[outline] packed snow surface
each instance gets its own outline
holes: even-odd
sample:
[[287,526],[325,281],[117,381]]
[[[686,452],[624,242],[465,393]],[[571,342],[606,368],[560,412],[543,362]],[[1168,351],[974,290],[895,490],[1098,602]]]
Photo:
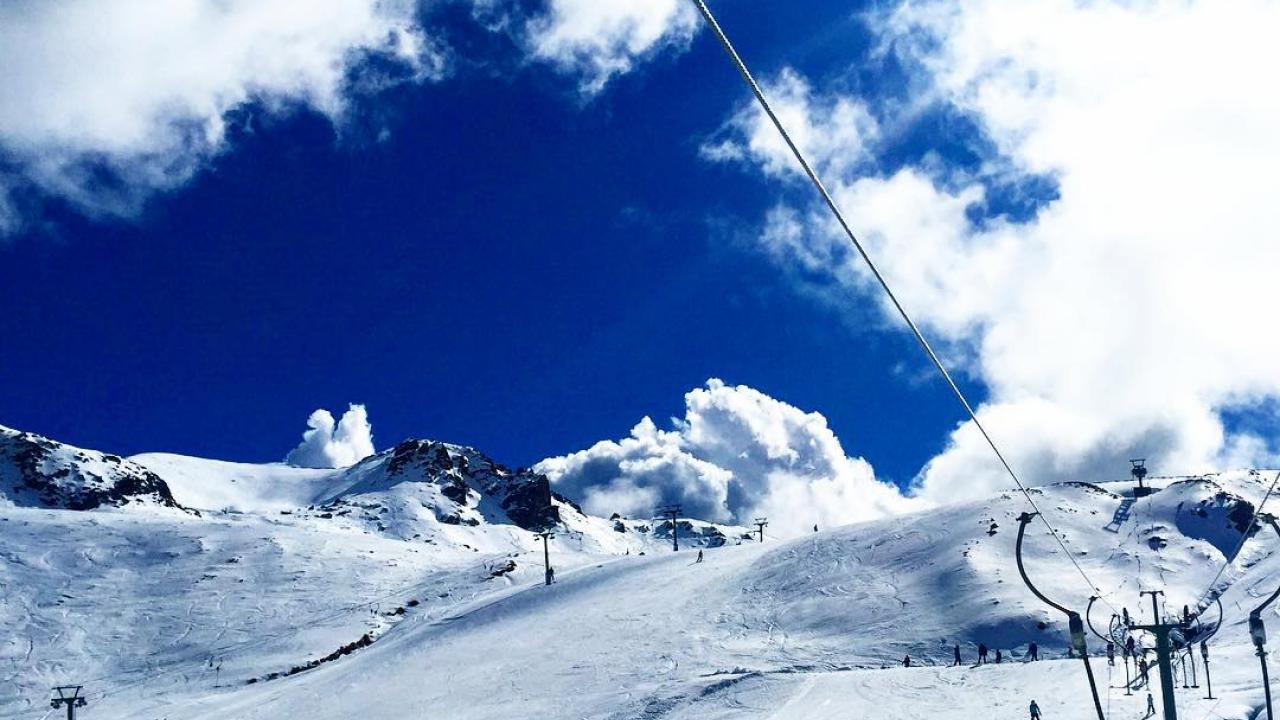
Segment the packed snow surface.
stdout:
[[[464,447],[420,444],[375,458],[357,472],[243,465],[154,454],[131,459],[165,480],[181,508],[142,502],[85,511],[0,505],[0,624],[0,718],[42,717],[53,684],[83,684],[88,701],[81,718],[380,718],[804,718],[1024,717],[1033,698],[1050,718],[1095,718],[1081,661],[1066,658],[1066,617],[1033,598],[1018,577],[1013,548],[1026,499],[1014,492],[883,521],[822,530],[787,541],[747,541],[744,530],[688,521],[680,552],[670,551],[670,528],[657,519],[589,517],[557,497],[548,548],[557,572],[554,585],[544,586],[542,538],[508,517],[534,518],[518,503],[540,489],[536,479],[496,466]],[[1060,485],[1032,491],[1034,499],[1063,535],[1071,560],[1036,520],[1025,533],[1027,571],[1049,597],[1083,613],[1094,593],[1071,559],[1101,591],[1091,617],[1101,630],[1122,607],[1145,623],[1152,611],[1143,589],[1164,589],[1162,612],[1173,615],[1196,602],[1239,541],[1271,477],[1241,472],[1157,483],[1158,492],[1134,502],[1128,483]],[[1226,622],[1210,644],[1214,700],[1205,700],[1203,665],[1197,662],[1199,689],[1176,689],[1181,717],[1253,718],[1263,698],[1245,622],[1248,611],[1280,583],[1280,538],[1266,525],[1248,541],[1219,581]],[[1124,663],[1108,666],[1100,640],[1090,636],[1092,662],[1108,718],[1142,717],[1148,687],[1124,694]],[[978,642],[1002,651],[1003,664],[975,667]],[[1041,662],[1028,662],[1029,643],[1039,643]],[[949,667],[958,642],[964,663]]]

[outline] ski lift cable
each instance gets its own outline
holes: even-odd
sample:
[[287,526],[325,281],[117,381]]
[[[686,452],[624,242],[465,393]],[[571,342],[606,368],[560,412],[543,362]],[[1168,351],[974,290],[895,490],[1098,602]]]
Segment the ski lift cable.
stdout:
[[819,177],[772,108],[759,85],[706,4],[705,0],[692,0],[734,64],[759,104],[841,227],[844,233],[915,338],[993,452],[1006,472],[1092,591],[1101,596],[1103,592],[1089,577],[1067,547],[1063,539],[1034,501],[1028,488],[1024,485],[978,417],[967,399],[933,348],[900,301],[860,240],[856,236],[836,203]]
[[1205,599],[1215,594],[1215,587],[1225,571],[1232,563],[1233,559],[1238,556],[1257,524],[1258,519],[1261,514],[1262,510],[1280,482],[1280,470],[1276,475],[1262,500],[1253,513],[1249,524],[1243,533],[1233,553],[1225,557],[1222,565],[1205,590],[1196,601],[1197,607],[1203,604]]

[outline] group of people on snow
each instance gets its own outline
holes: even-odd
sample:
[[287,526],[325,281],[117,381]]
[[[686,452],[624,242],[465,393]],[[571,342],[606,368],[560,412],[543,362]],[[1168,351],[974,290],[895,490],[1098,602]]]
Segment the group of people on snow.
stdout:
[[[984,643],[979,643],[977,650],[978,657],[977,665],[983,665],[992,662],[990,648]],[[1027,654],[1027,661],[1039,661],[1038,647],[1037,642],[1029,642]],[[962,665],[963,661],[960,644],[954,644],[953,649],[953,667]],[[1001,664],[1004,658],[1003,651],[997,647],[994,652],[994,663]],[[910,659],[909,654],[904,660],[903,665],[910,667]]]

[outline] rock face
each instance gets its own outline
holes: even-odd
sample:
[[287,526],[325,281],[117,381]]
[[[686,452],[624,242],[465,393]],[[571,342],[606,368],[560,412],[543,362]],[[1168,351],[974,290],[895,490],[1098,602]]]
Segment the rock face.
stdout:
[[407,483],[424,483],[435,486],[453,507],[435,508],[441,521],[450,524],[475,524],[483,506],[495,504],[511,523],[527,530],[538,531],[547,529],[561,521],[560,508],[553,504],[553,498],[569,505],[567,500],[553,493],[546,475],[522,469],[513,471],[472,448],[433,441],[412,439],[401,442],[392,449],[368,458],[350,469],[350,474],[360,479],[342,494],[348,498],[389,490]]
[[81,510],[142,503],[179,508],[168,486],[158,475],[136,463],[118,456],[72,447],[32,433],[21,432],[0,426],[0,498],[18,506]]

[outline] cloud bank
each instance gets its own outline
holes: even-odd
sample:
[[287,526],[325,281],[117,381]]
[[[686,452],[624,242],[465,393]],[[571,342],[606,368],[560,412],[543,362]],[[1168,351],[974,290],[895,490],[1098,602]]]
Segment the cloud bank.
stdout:
[[877,480],[871,466],[864,459],[848,457],[821,413],[803,411],[746,386],[729,386],[715,379],[685,395],[685,417],[671,420],[671,430],[662,430],[649,418],[642,419],[626,439],[603,441],[586,450],[542,461],[534,469],[548,475],[558,491],[581,500],[586,511],[605,517],[615,512],[633,517],[650,517],[658,505],[681,502],[687,515],[725,523],[749,524],[755,516],[768,516],[771,531],[783,537],[809,531],[815,523],[827,526],[877,518],[918,506],[892,486]]
[[326,409],[317,409],[309,417],[307,423],[309,429],[303,433],[303,441],[287,455],[285,461],[292,465],[311,468],[338,468],[350,466],[375,453],[372,437],[372,431],[365,406],[360,404],[350,404],[348,409],[336,423],[332,414]]
[[[1265,29],[1280,25],[1280,5],[1258,1],[1210,2],[1077,3],[1070,0],[940,0],[908,3],[868,20],[882,35],[877,57],[902,64],[921,93],[909,101],[813,90],[803,78],[788,71],[770,83],[781,112],[810,149],[829,187],[901,299],[953,361],[988,390],[978,413],[1024,478],[1034,482],[1122,476],[1128,456],[1147,456],[1157,471],[1189,472],[1274,462],[1273,401],[1280,393],[1280,336],[1267,331],[1273,317],[1272,269],[1280,265],[1280,246],[1273,241],[1280,210],[1271,193],[1274,158],[1280,157],[1280,96],[1265,91],[1280,54]],[[806,290],[844,307],[884,302],[864,268],[796,177],[796,168],[754,110],[745,104],[704,147],[704,157],[744,164],[795,193],[768,213],[758,246]],[[975,428],[965,422],[951,434],[946,450],[923,466],[916,493],[936,501],[970,498],[1009,485]],[[980,160],[963,166],[937,154],[893,166],[887,158],[922,115],[933,110],[969,118],[977,129],[968,147]],[[1027,218],[1001,208],[1047,178],[1057,195],[1037,200]],[[1228,425],[1226,417],[1242,409],[1264,419],[1251,426]]]
[[[440,80],[453,60],[429,14],[437,4],[408,0],[185,0],[157,4],[115,0],[73,0],[56,3],[16,0],[0,4],[0,175],[0,239],[37,225],[44,205],[53,199],[92,219],[134,218],[151,197],[183,187],[231,145],[229,126],[251,123],[243,112],[285,114],[304,108],[325,115],[341,129],[354,104],[394,84]],[[553,0],[535,9],[519,0],[469,0],[477,21],[491,31],[511,33],[527,58],[576,78],[587,97],[602,91],[610,79],[633,70],[640,61],[688,44],[698,27],[697,13],[686,0]]]
[[388,78],[355,77],[352,72],[365,58],[376,57],[397,68],[402,80],[420,80],[441,75],[445,56],[414,22],[415,3],[410,0],[189,0],[142,4],[127,0],[77,0],[55,3],[21,0],[0,4],[0,163],[0,233],[17,231],[24,222],[20,201],[34,195],[61,199],[91,217],[132,217],[151,195],[181,186],[226,146],[228,113],[252,102],[273,113],[305,106],[338,120],[352,95],[373,89]]

